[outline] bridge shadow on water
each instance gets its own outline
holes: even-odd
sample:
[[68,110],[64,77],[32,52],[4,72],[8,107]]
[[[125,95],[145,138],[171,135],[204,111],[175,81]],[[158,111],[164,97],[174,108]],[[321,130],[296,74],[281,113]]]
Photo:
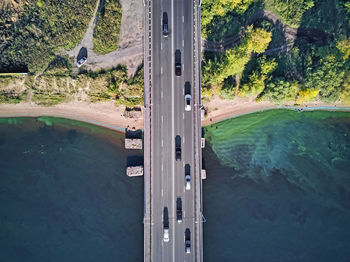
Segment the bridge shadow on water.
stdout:
[[126,166],[143,166],[144,162],[143,157],[143,155],[131,155],[133,156],[128,156],[126,159]]

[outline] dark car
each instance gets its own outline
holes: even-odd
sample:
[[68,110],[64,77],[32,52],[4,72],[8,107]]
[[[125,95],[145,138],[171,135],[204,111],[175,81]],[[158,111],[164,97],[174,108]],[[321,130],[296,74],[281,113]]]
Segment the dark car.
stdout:
[[180,50],[176,50],[175,53],[175,75],[177,76],[181,76],[182,69],[181,62],[181,54]]
[[181,138],[178,134],[175,138],[175,145],[176,157],[176,161],[180,161],[181,159]]
[[163,214],[163,241],[165,242],[169,242],[169,225],[168,208],[166,207],[164,207]]
[[175,75],[177,76],[181,76],[181,70],[182,72],[181,63],[176,63],[175,66]]
[[176,161],[180,161],[181,159],[181,147],[179,146],[177,147],[176,148]]
[[185,251],[188,255],[191,251],[191,245],[190,234],[190,230],[187,228],[185,232]]
[[177,207],[177,222],[180,223],[182,222],[182,201],[180,197],[179,198],[178,196],[176,205]]
[[168,17],[166,12],[164,12],[163,15],[163,35],[164,37],[168,37],[169,32],[168,29]]

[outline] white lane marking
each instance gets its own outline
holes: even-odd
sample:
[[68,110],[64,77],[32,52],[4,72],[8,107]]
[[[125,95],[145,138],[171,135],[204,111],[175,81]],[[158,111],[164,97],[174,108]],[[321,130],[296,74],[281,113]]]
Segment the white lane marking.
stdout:
[[163,99],[163,91],[161,91],[161,99]]
[[[172,92],[171,97],[172,97],[171,101],[172,105],[172,127],[171,125],[172,134],[171,138],[173,142],[172,143],[171,145],[172,149],[172,160],[176,159],[175,158],[175,148],[174,123],[174,70],[171,70],[171,74],[172,84],[171,82]],[[173,192],[172,197],[172,202],[173,204],[175,200],[174,198],[175,188],[175,170],[174,161],[171,161],[172,165],[172,187]],[[172,238],[173,238],[172,245],[173,245],[172,252],[172,261],[175,261],[175,246],[174,248],[175,240],[175,231],[173,226],[173,233],[174,231]],[[172,22],[171,20],[172,25],[171,28],[174,28],[174,0],[172,0],[171,3],[171,16]],[[171,63],[173,66],[174,62],[174,37],[172,37],[171,48]],[[174,204],[173,205],[172,216],[176,215],[175,214],[174,208]]]
[[163,148],[163,138],[161,141],[161,145]]
[[184,24],[184,16],[182,16],[182,21]]
[[161,195],[163,198],[163,187],[161,190]]
[[183,120],[185,116],[185,115],[183,112]]
[[163,74],[163,67],[161,65],[161,74]]
[[161,117],[161,123],[163,123],[163,114]]
[[161,41],[161,50],[163,50],[163,45]]
[[184,48],[184,40],[182,40],[182,45]]

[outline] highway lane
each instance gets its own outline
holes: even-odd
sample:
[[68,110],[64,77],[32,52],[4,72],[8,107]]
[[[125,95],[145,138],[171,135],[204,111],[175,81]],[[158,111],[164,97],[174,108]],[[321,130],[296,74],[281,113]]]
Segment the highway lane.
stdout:
[[[151,233],[152,237],[151,250],[151,261],[195,261],[194,242],[195,218],[194,206],[195,180],[193,167],[194,163],[193,110],[185,113],[184,90],[185,82],[189,81],[193,89],[193,23],[193,2],[184,0],[155,0],[152,4],[152,86],[151,94],[152,98],[151,140],[152,154],[151,160],[152,172],[151,176],[152,184],[152,214]],[[168,208],[169,214],[170,242],[163,242],[163,209]],[[182,161],[175,161],[175,135],[181,135]],[[175,76],[175,52],[178,48],[181,52],[182,76]],[[185,191],[185,178],[184,167],[186,163],[191,165],[191,190]],[[162,12],[168,12],[169,36],[166,38],[162,36]],[[178,196],[182,199],[183,223],[176,222],[176,200]],[[184,235],[187,227],[191,232],[191,254],[185,254]]]

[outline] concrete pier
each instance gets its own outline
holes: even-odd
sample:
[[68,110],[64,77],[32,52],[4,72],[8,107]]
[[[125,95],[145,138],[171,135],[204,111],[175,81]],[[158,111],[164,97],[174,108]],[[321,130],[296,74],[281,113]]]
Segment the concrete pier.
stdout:
[[202,179],[206,179],[206,171],[207,170],[203,169],[201,171],[201,177]]
[[126,173],[127,171],[127,176],[132,177],[139,176],[143,176],[143,166],[134,166],[130,167],[127,167]]
[[142,139],[135,139],[125,138],[125,148],[128,149],[142,149]]

